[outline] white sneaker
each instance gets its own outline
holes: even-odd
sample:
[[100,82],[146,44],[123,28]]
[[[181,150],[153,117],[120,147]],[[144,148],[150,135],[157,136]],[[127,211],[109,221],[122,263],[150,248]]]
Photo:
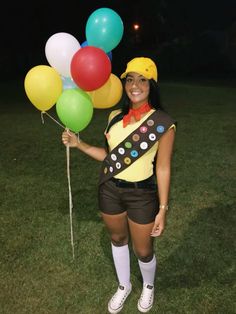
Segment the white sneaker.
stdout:
[[144,283],[142,293],[140,298],[138,301],[138,310],[143,313],[145,313],[149,311],[152,308],[154,299],[154,286],[150,285]]
[[119,285],[119,286],[115,294],[113,295],[108,304],[108,311],[113,314],[118,313],[122,310],[124,303],[126,299],[130,293],[132,289],[132,285],[130,283],[130,287],[127,287]]

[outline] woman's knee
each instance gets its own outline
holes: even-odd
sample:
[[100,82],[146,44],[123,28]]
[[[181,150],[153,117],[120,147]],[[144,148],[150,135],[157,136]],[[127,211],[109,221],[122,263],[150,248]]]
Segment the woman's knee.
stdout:
[[141,261],[145,263],[146,263],[150,262],[153,258],[154,254],[152,250],[134,250],[135,256]]
[[146,263],[148,263],[152,261],[154,255],[152,253],[151,255],[145,256],[138,256],[138,258],[141,262]]
[[127,236],[117,235],[111,235],[111,241],[113,245],[118,247],[128,244],[128,238]]

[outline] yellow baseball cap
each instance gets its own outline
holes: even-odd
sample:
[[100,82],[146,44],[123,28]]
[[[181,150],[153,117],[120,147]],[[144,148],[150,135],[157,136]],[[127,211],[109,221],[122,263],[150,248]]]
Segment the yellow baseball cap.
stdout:
[[140,73],[138,74],[142,75],[148,79],[154,79],[157,83],[158,73],[157,68],[155,64],[150,58],[144,57],[136,57],[127,63],[126,71],[120,76],[120,78],[124,78],[126,77],[128,73],[133,72]]

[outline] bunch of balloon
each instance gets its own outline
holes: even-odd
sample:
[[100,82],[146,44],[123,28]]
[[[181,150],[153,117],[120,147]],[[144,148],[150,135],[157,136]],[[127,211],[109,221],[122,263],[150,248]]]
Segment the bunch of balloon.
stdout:
[[[59,118],[63,124],[62,127],[78,133],[84,129],[90,122],[92,118],[94,108],[98,108],[103,109],[112,107],[120,100],[122,93],[122,85],[120,79],[111,72],[112,68],[112,51],[120,42],[122,38],[124,29],[122,20],[116,12],[108,8],[100,8],[92,13],[89,17],[86,24],[86,40],[81,46],[77,39],[71,34],[64,32],[60,32],[53,35],[47,40],[45,47],[45,54],[49,65],[39,65],[34,67],[27,73],[24,83],[25,90],[28,97],[35,107],[43,113],[50,109],[56,104],[56,111]],[[70,183],[69,158],[69,145],[66,149],[67,155],[67,170],[69,194],[71,236],[71,242],[74,256],[73,229],[72,228],[72,199]],[[47,114],[50,118],[59,123],[48,114]]]
[[[109,8],[100,8],[92,13],[89,17],[86,24],[86,39],[81,46],[77,39],[71,34],[64,32],[60,32],[53,35],[47,40],[45,47],[45,54],[49,65],[40,65],[33,68],[26,75],[24,84],[26,93],[28,97],[35,107],[44,113],[56,104],[57,113],[62,122],[66,123],[65,127],[74,130],[80,130],[88,124],[88,117],[91,117],[91,105],[95,108],[107,108],[115,105],[121,96],[122,89],[120,80],[111,72],[112,50],[118,45],[122,38],[124,29],[122,20],[116,12]],[[78,121],[82,119],[76,127],[72,118],[79,114]],[[83,120],[82,116],[86,116],[86,120]],[[61,109],[64,102],[63,109]],[[69,103],[74,104],[70,106]]]

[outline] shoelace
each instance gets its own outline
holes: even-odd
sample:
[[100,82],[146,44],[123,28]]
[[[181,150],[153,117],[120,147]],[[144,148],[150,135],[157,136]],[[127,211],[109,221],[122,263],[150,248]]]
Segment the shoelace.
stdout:
[[[150,304],[152,300],[153,286],[149,285],[148,284],[145,288],[149,289],[150,290],[149,293],[149,302],[148,300],[149,304]],[[145,294],[144,290],[141,295],[141,298],[139,299],[143,300]]]
[[[120,286],[119,287],[117,291],[112,298],[113,301],[117,298],[120,293],[119,290],[122,290],[123,293],[123,291],[125,288],[126,287]],[[123,302],[126,298],[129,291],[129,289],[127,289],[125,293],[122,298],[121,298],[119,302],[119,306],[122,305]]]

